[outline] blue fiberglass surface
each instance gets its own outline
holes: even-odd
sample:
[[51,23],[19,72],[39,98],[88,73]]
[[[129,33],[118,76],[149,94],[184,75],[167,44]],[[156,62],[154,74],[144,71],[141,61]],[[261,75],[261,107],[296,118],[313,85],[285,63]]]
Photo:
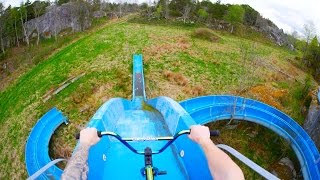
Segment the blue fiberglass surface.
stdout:
[[[174,146],[177,152],[176,156],[182,161],[188,175],[188,179],[212,179],[210,174],[205,156],[200,147],[189,139],[187,136],[183,136],[175,141]],[[196,123],[186,111],[175,101],[170,98],[166,97],[158,97],[148,101],[148,105],[149,104],[156,109],[163,115],[167,125],[170,131],[174,134],[181,130],[190,129],[190,126],[196,124]],[[184,156],[180,157],[181,152],[183,152]]]
[[205,124],[214,121],[231,119],[244,120],[260,124],[272,130],[290,142],[292,147],[296,154],[300,162],[304,178],[305,179],[320,179],[320,175],[319,171],[320,167],[319,163],[320,159],[319,153],[314,143],[308,135],[295,121],[285,114],[278,110],[266,104],[253,100],[235,96],[226,96],[222,95],[220,96],[205,96],[187,100],[180,102],[181,106],[185,109],[198,124]]
[[[51,161],[51,159],[49,156],[49,142],[52,135],[57,127],[63,123],[67,123],[66,118],[62,113],[55,108],[53,108],[46,113],[46,114],[42,116],[33,128],[28,138],[25,149],[25,159],[27,171],[29,175],[31,175],[38,171],[41,168]],[[59,179],[62,173],[62,170],[56,166],[51,166],[46,172],[41,175],[38,179],[48,179],[52,178]]]
[[[132,110],[130,101],[119,98],[108,100],[96,113],[88,125],[92,127],[96,127],[100,130],[114,131],[123,137],[150,137],[167,136],[171,134],[163,118],[162,114],[156,110],[152,110],[149,106],[148,110]],[[112,137],[103,137],[101,141],[90,150],[89,159],[89,179],[144,179],[140,171],[144,164],[144,156],[136,154],[131,151],[120,142]],[[185,179],[188,177],[182,162],[177,156],[176,148],[172,145],[162,153],[153,156],[153,165],[161,170],[165,170],[168,174],[156,177],[158,179]],[[148,146],[155,150],[159,149],[164,145],[165,141],[143,141],[129,143],[136,149],[141,150]]]
[[[119,98],[115,98],[110,100],[100,107],[87,126],[95,127],[99,130],[112,131],[125,138],[129,137],[134,138],[149,138],[163,136],[172,136],[173,131],[168,126],[165,119],[167,114],[147,104],[145,92],[142,59],[142,55],[135,55],[133,65],[133,97],[132,101]],[[144,166],[144,156],[136,154],[131,151],[119,141],[112,137],[102,137],[102,140],[90,149],[88,164],[90,169],[89,174],[89,179],[146,179],[141,173],[141,170]],[[179,158],[176,146],[173,144],[160,154],[153,155],[153,165],[162,171],[167,171],[167,175],[157,176],[156,179],[188,179],[188,175],[184,166],[183,161]],[[147,146],[154,150],[158,150],[162,148],[166,142],[164,141],[135,141],[129,142],[136,150],[143,151]],[[179,122],[179,116],[175,116],[174,121]],[[171,110],[169,106],[165,108]],[[177,102],[176,105],[180,106]]]

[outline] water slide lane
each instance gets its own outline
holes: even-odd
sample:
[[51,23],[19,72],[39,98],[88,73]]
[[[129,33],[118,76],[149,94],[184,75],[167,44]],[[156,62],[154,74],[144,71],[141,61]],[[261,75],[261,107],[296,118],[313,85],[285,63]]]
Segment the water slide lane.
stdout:
[[285,114],[278,110],[270,106],[255,100],[235,96],[221,95],[215,96],[207,96],[199,97],[183,101],[179,103],[191,116],[198,124],[205,124],[211,122],[222,120],[228,120],[233,119],[249,121],[262,125],[272,130],[284,138],[290,143],[298,158],[303,172],[304,179],[320,179],[320,175],[319,171],[320,167],[320,158],[318,150],[312,140],[304,130],[295,121]]

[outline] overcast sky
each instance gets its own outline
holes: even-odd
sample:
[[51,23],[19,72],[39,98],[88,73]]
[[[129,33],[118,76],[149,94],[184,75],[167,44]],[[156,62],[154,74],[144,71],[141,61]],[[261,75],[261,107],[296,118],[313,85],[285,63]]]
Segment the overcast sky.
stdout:
[[[222,3],[227,4],[225,3],[236,4],[248,4],[262,14],[266,18],[271,20],[280,28],[284,29],[284,31],[290,33],[295,30],[301,33],[303,32],[303,25],[311,21],[314,23],[318,33],[316,33],[320,36],[320,0],[221,0]],[[13,6],[18,6],[22,0],[0,0],[0,1],[4,2],[7,7],[10,3]],[[140,2],[144,2],[148,0],[138,0]],[[211,0],[212,2],[216,2],[216,0]]]
[[284,31],[290,33],[295,30],[301,33],[303,32],[303,25],[311,21],[313,22],[317,30],[319,37],[320,35],[320,0],[221,0],[222,3],[239,4],[248,4],[263,15],[265,17],[271,20],[280,28],[284,29]]

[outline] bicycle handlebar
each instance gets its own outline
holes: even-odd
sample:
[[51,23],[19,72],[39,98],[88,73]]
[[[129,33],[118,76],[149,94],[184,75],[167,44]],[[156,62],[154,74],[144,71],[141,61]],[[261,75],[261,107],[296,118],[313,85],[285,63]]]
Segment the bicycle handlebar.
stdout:
[[[119,140],[121,142],[128,148],[133,152],[137,154],[144,154],[144,151],[139,151],[133,148],[127,141],[155,141],[168,140],[168,141],[161,149],[154,151],[152,151],[152,154],[158,154],[162,152],[170,145],[180,136],[184,134],[190,134],[190,130],[182,130],[174,135],[175,136],[154,137],[140,138],[123,138],[117,134],[113,132],[109,131],[97,131],[97,133],[98,137],[107,136],[112,136]],[[220,134],[219,130],[210,130],[210,136],[219,136]],[[77,133],[76,135],[76,139],[79,139],[80,137],[80,133]]]

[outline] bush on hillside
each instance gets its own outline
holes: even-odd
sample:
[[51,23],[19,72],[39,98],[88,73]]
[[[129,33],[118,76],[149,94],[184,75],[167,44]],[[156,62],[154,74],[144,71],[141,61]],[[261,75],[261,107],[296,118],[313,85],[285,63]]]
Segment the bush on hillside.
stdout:
[[197,38],[206,40],[210,41],[215,42],[219,41],[220,37],[215,34],[214,33],[213,31],[207,28],[199,28],[195,29],[195,30],[192,35]]

